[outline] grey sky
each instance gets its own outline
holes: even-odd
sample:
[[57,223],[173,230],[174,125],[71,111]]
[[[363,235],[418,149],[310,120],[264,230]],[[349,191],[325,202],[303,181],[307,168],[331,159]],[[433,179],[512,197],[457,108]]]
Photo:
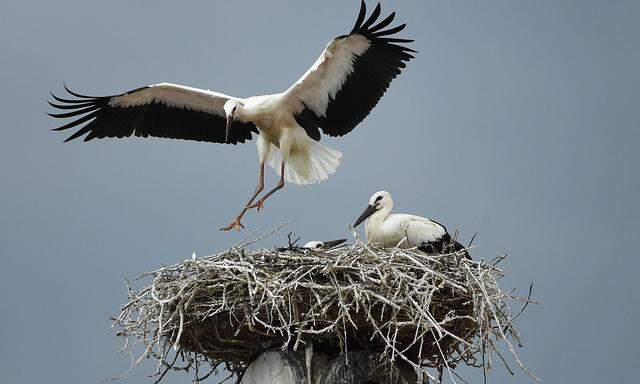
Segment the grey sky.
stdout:
[[[547,382],[632,382],[640,356],[638,349],[637,239],[640,226],[638,163],[640,64],[640,3],[631,1],[453,1],[383,1],[383,10],[396,10],[420,54],[394,83],[374,112],[347,137],[322,141],[344,153],[343,164],[328,182],[308,187],[289,186],[266,203],[266,211],[245,217],[247,228],[271,227],[291,219],[290,228],[308,240],[344,236],[347,224],[353,222],[373,192],[387,188],[394,196],[397,211],[409,211],[440,219],[451,229],[459,228],[465,241],[478,231],[476,258],[510,253],[506,267],[513,273],[503,284],[525,289],[531,280],[536,282],[535,295],[543,304],[531,308],[519,323],[527,345],[520,355]],[[217,232],[217,228],[231,219],[253,187],[258,173],[255,143],[236,146],[139,139],[62,143],[64,136],[49,131],[55,124],[44,115],[49,90],[60,91],[63,81],[86,93],[109,94],[156,82],[169,81],[245,96],[282,91],[311,65],[329,39],[350,29],[358,8],[357,1],[223,1],[179,2],[4,1],[0,5],[0,102],[3,120],[0,147],[1,212],[0,219],[0,364],[3,383],[47,382],[90,383],[120,373],[129,362],[113,355],[119,345],[107,319],[124,299],[123,279],[192,254],[208,254],[235,243],[243,234]],[[154,365],[150,362],[134,371],[124,383],[146,383]],[[526,382],[525,376],[508,377],[499,366],[489,377],[493,383]],[[190,376],[175,374],[167,383],[189,383]],[[275,183],[275,173],[268,171],[268,183]],[[462,373],[478,379],[478,371]]]

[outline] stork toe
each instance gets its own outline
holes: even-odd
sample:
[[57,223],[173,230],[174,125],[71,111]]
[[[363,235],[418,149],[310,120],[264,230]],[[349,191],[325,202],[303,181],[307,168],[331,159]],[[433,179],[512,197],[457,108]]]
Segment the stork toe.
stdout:
[[245,228],[243,224],[241,223],[239,218],[237,218],[228,225],[219,229],[222,231],[228,231],[232,229],[234,229],[238,231],[240,231]]

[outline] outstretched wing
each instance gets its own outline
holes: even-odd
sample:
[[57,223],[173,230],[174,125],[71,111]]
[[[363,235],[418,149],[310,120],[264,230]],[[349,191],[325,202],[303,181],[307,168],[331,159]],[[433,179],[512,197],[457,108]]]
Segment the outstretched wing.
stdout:
[[295,118],[300,125],[305,128],[309,136],[316,140],[320,139],[319,127],[326,134],[332,136],[341,136],[348,133],[367,116],[379,101],[393,80],[413,57],[410,53],[415,51],[399,44],[412,42],[412,40],[389,37],[404,29],[405,24],[386,29],[394,19],[395,12],[376,24],[382,10],[379,3],[365,22],[366,6],[363,0],[357,20],[350,34],[337,37],[331,41],[314,64],[283,96],[294,106]]
[[[86,134],[84,142],[96,138],[115,137],[119,138],[128,137],[134,134],[140,137],[155,137],[225,143],[226,120],[223,106],[226,101],[235,98],[220,93],[168,83],[162,83],[137,89],[116,96],[97,97],[82,95],[65,88],[75,99],[65,99],[51,94],[58,103],[48,102],[53,107],[67,112],[48,115],[57,118],[73,118],[74,120],[54,130],[61,131],[76,127],[81,127],[64,141],[69,141]],[[227,143],[234,144],[252,139],[251,132],[259,132],[253,123],[236,120],[232,125]]]

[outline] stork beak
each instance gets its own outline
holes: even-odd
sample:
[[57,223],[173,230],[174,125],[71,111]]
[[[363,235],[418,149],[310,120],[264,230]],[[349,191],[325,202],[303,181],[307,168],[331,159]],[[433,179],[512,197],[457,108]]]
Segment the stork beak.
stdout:
[[233,124],[234,118],[232,115],[227,115],[226,120],[226,127],[225,138],[225,142],[228,142],[229,135],[232,124]]
[[324,244],[323,249],[331,249],[347,241],[347,239],[339,239],[335,240],[325,241],[322,243]]
[[354,228],[356,227],[364,221],[370,216],[377,211],[377,208],[373,205],[368,205],[354,224]]

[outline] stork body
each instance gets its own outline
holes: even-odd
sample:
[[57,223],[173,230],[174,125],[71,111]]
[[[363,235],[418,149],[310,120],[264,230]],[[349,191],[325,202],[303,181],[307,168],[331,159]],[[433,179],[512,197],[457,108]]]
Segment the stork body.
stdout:
[[[463,245],[452,239],[445,226],[431,219],[410,214],[391,214],[393,203],[390,193],[385,191],[380,191],[372,195],[368,205],[354,224],[354,228],[366,220],[365,231],[367,242],[387,248],[395,247],[406,248],[416,247],[423,252],[430,254],[458,252],[466,249]],[[464,251],[462,256],[471,259],[468,253]]]
[[[54,130],[60,131],[86,124],[73,133],[66,141],[85,135],[84,141],[109,137],[123,138],[133,135],[141,137],[158,137],[233,144],[242,143],[258,134],[257,144],[260,169],[258,184],[254,192],[237,217],[224,230],[243,228],[240,220],[249,208],[262,208],[265,200],[284,185],[286,181],[304,185],[327,179],[338,167],[342,154],[319,143],[321,132],[331,136],[342,136],[354,129],[372,110],[415,51],[400,44],[414,41],[390,37],[404,28],[404,24],[388,29],[395,16],[395,12],[378,22],[381,8],[379,3],[367,19],[364,0],[355,24],[348,34],[336,37],[326,47],[316,61],[303,76],[284,92],[274,94],[241,98],[217,92],[167,83],[151,85],[117,95],[101,97],[86,96],[66,89],[75,99],[62,98],[52,95],[58,103],[50,103],[53,107],[70,112],[49,115],[58,118],[76,118],[69,123]],[[254,204],[254,200],[264,189],[264,164],[272,166],[280,176],[279,183]]]
[[[284,163],[291,168],[285,168],[284,179],[297,184],[307,184],[324,180],[335,171],[340,162],[341,153],[325,147],[309,137],[304,128],[300,126],[294,117],[295,113],[290,101],[286,97],[285,93],[271,95],[259,96],[248,98],[244,103],[240,102],[235,117],[245,121],[250,121],[256,124],[259,134],[257,139],[258,155],[261,164],[268,162],[282,177],[282,171],[277,167]],[[328,155],[326,159],[321,156]]]

